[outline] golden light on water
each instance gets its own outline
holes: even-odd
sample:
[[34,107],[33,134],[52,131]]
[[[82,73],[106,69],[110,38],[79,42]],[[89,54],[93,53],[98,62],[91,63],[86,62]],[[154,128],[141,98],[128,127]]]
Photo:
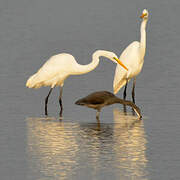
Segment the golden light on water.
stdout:
[[115,177],[123,179],[129,178],[141,180],[146,180],[145,176],[147,175],[146,167],[147,163],[146,152],[146,139],[144,131],[143,122],[138,120],[136,116],[125,115],[117,109],[114,109],[114,123],[101,123],[69,122],[66,121],[60,122],[56,119],[29,118],[26,120],[27,124],[27,150],[29,166],[29,174],[33,174],[37,175],[36,179],[48,180],[51,179],[58,179],[62,180],[69,179],[96,179],[100,176],[108,178]]
[[[37,118],[33,119],[35,118],[30,119],[30,117],[27,121],[28,130],[27,133],[28,142],[28,146],[27,150],[30,157],[29,159],[30,161],[30,166],[31,170],[35,171],[39,171],[41,173],[46,177],[61,177],[61,179],[66,178],[68,172],[68,177],[72,171],[72,167],[76,166],[75,155],[76,157],[76,152],[78,149],[76,142],[73,135],[72,134],[72,129],[66,129],[64,126],[63,122],[59,122],[44,120]],[[32,156],[35,159],[31,159]]]
[[147,178],[144,178],[148,173],[146,169],[147,163],[148,161],[146,157],[146,145],[147,141],[145,135],[143,124],[143,121],[139,120],[135,116],[129,115],[124,116],[124,112],[119,111],[118,109],[114,109],[113,111],[114,117],[114,135],[116,143],[113,144],[115,144],[114,148],[116,153],[117,163],[121,168],[124,173],[123,174],[124,177],[128,176],[140,179],[144,179],[145,180]]

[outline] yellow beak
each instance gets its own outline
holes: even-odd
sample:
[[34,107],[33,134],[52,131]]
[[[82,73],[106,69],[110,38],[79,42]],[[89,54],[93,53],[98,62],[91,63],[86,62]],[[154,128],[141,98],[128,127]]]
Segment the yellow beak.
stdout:
[[128,71],[128,69],[118,58],[114,57],[112,58],[118,62],[118,64],[119,64],[125,69]]
[[140,18],[144,18],[147,14],[148,13],[145,13],[141,15]]

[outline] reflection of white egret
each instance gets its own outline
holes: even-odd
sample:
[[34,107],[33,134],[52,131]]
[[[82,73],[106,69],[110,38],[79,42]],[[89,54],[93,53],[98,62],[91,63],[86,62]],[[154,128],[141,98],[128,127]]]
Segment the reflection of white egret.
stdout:
[[60,92],[59,101],[61,110],[60,112],[60,116],[62,116],[62,112],[63,108],[62,103],[62,91],[65,79],[69,76],[72,75],[79,75],[87,73],[95,69],[99,63],[99,56],[103,56],[113,61],[114,62],[119,63],[124,69],[128,70],[121,62],[113,52],[106,51],[102,50],[97,50],[92,56],[92,62],[87,65],[82,65],[78,64],[73,56],[69,54],[65,53],[59,54],[52,57],[38,70],[38,72],[31,76],[27,81],[26,86],[30,88],[39,88],[43,86],[50,86],[51,88],[45,100],[45,115],[49,114],[48,113],[47,110],[47,106],[49,95],[51,94],[52,90],[55,86],[60,86]]
[[[36,118],[27,118],[27,141],[28,145],[27,152],[29,157],[30,167],[34,174],[40,173],[42,177],[52,177],[56,179],[66,179],[71,176],[77,164],[77,161],[75,160],[76,154],[78,150],[77,144],[72,133],[72,128],[78,128],[78,124],[73,124],[69,123],[70,126],[66,126],[63,122],[57,122],[51,119],[51,120]],[[44,179],[46,178],[41,178]]]
[[122,179],[124,179],[128,177],[131,177],[131,179],[146,180],[146,178],[145,178],[147,174],[146,166],[148,161],[146,157],[146,145],[147,141],[145,137],[145,134],[143,125],[143,121],[138,121],[133,117],[135,116],[128,115],[124,115],[124,112],[119,111],[116,107],[113,111],[114,117],[114,132],[113,130],[115,143],[114,150],[116,153],[116,160],[117,166],[121,167],[119,172]]
[[[30,165],[30,169],[32,173],[30,171],[30,176],[32,180],[31,174],[40,176],[42,180],[57,179],[65,180],[68,179],[93,179],[99,172],[103,164],[100,160],[104,158],[102,153],[103,149],[102,136],[105,140],[108,137],[111,141],[112,137],[106,134],[113,129],[106,127],[102,126],[103,133],[97,123],[85,123],[83,124],[67,122],[58,122],[54,119],[40,118],[29,118],[26,120],[27,124],[27,145],[28,161]],[[79,175],[82,178],[78,178]],[[39,179],[38,177],[33,179]],[[87,176],[87,171],[89,174]],[[89,178],[86,177],[89,175]]]
[[134,103],[135,101],[135,90],[136,76],[140,73],[143,66],[145,53],[146,47],[146,26],[148,18],[148,11],[145,9],[142,14],[141,17],[143,20],[141,24],[141,38],[140,42],[136,41],[132,42],[122,53],[120,57],[120,58],[125,65],[127,66],[128,70],[129,71],[126,71],[119,66],[117,65],[114,78],[114,83],[113,85],[115,94],[126,84],[124,91],[124,100],[126,97],[126,90],[128,82],[132,78],[134,78],[132,92],[132,98]]
[[27,172],[29,179],[41,179],[45,180],[54,179],[59,179],[63,180],[70,179],[105,179],[111,179],[112,175],[118,179],[128,179],[126,178],[120,178],[126,176],[139,177],[135,179],[142,180],[141,177],[145,176],[146,172],[145,168],[146,166],[146,156],[145,158],[146,143],[144,135],[144,130],[141,121],[138,123],[137,117],[126,115],[121,115],[122,119],[127,118],[127,124],[121,123],[121,119],[115,119],[115,123],[101,123],[99,128],[98,123],[74,122],[72,123],[68,121],[64,122],[60,122],[55,119],[29,118],[26,120],[27,124],[27,154],[29,167],[29,172]]

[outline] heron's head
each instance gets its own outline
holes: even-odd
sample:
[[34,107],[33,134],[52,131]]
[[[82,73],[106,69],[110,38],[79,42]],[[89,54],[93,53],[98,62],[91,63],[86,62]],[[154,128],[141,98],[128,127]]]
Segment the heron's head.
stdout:
[[149,14],[147,10],[148,9],[144,9],[141,16],[139,17],[143,19],[148,19]]
[[83,99],[80,99],[76,101],[75,104],[78,105],[84,106],[86,104]]

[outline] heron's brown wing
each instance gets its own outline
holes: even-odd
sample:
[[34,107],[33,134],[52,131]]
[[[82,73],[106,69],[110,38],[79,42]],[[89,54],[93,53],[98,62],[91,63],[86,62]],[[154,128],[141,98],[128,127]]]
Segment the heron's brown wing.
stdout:
[[104,99],[102,97],[98,97],[92,96],[91,97],[87,97],[84,99],[87,105],[88,104],[95,104],[93,105],[98,104],[103,104],[104,103]]
[[83,99],[85,100],[87,104],[104,104],[104,102],[108,100],[110,98],[115,96],[111,93],[107,91],[97,91],[99,92],[95,92],[90,94],[86,97]]

